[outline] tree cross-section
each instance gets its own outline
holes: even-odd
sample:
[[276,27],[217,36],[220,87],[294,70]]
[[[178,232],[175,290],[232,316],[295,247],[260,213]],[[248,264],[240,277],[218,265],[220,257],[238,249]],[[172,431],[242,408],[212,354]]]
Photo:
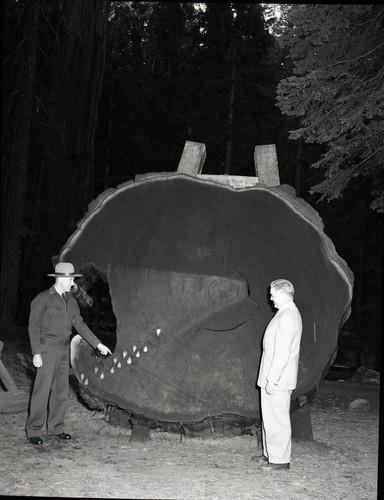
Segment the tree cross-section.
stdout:
[[268,286],[273,279],[282,278],[291,279],[296,289],[295,300],[304,319],[298,385],[293,394],[294,406],[298,407],[316,390],[324,372],[335,357],[339,329],[349,314],[353,277],[345,262],[337,254],[331,240],[325,234],[320,216],[288,186],[268,186],[261,184],[237,189],[228,184],[179,173],[162,173],[150,175],[106,191],[90,204],[88,212],[62,250],[60,260],[73,262],[78,270],[93,266],[108,283],[117,326],[117,340],[114,354],[106,360],[94,357],[89,346],[78,338],[73,341],[72,363],[83,390],[107,404],[117,405],[132,415],[151,421],[154,426],[172,422],[176,427],[222,417],[237,416],[249,421],[259,422],[260,414],[256,382],[261,352],[261,342],[264,331],[274,312],[269,301]]

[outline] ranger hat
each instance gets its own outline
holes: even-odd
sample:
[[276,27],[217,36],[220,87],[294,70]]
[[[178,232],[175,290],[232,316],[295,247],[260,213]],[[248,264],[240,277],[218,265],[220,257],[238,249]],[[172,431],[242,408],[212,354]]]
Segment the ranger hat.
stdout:
[[60,262],[56,264],[55,269],[55,273],[49,274],[46,276],[59,277],[80,277],[83,275],[81,274],[76,274],[72,263],[64,262]]

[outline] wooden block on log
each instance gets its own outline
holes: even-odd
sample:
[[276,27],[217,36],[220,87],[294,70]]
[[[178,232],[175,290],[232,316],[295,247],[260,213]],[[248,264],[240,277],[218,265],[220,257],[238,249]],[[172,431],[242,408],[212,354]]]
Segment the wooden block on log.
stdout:
[[267,145],[260,145],[255,147],[254,158],[256,174],[258,178],[260,183],[264,184],[270,187],[279,186],[280,182],[277,158],[276,149],[275,144],[271,144]]
[[0,413],[12,413],[16,412],[27,411],[30,397],[25,391],[18,390],[16,391],[8,391],[0,392]]
[[206,156],[206,149],[205,144],[190,141],[186,141],[184,148],[177,170],[178,173],[182,173],[191,175],[195,176],[201,174],[203,166]]

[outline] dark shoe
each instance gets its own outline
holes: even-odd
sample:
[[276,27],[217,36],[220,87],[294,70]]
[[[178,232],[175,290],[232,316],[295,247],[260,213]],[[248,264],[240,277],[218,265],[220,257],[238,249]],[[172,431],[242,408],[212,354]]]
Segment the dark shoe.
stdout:
[[253,461],[262,462],[268,462],[268,457],[267,457],[263,454],[261,455],[255,455],[251,457],[252,462]]
[[56,437],[57,437],[62,440],[69,440],[71,439],[71,435],[70,435],[66,433],[62,432],[62,433],[56,435]]
[[43,444],[43,442],[41,438],[37,436],[33,437],[28,438],[31,443],[35,445],[39,445]]
[[264,462],[260,464],[260,468],[263,470],[269,471],[274,470],[289,470],[290,468],[290,463],[274,463]]

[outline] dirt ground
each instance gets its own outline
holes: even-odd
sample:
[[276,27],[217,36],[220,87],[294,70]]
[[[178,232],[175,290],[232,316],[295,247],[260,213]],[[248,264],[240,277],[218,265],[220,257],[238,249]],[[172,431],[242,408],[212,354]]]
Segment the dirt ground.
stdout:
[[[255,436],[228,437],[213,435],[208,438],[184,438],[180,441],[180,435],[151,431],[149,440],[144,444],[130,443],[130,429],[113,426],[104,420],[102,413],[89,411],[78,399],[76,378],[72,375],[70,396],[65,430],[72,434],[72,440],[65,442],[44,438],[43,446],[34,446],[27,441],[24,430],[27,412],[0,414],[0,494],[6,496],[84,497],[99,498],[204,500],[225,499],[243,500],[250,499],[276,500],[353,499],[360,500],[377,499],[379,408],[379,386],[347,381],[324,381],[311,407],[314,442],[293,441],[291,471],[262,472],[250,459],[253,454],[259,454]],[[28,352],[30,346],[24,342],[8,342],[5,346],[1,358],[20,389],[30,392],[34,374],[20,363],[17,352]],[[352,411],[347,409],[349,403],[358,397],[369,400],[370,409]]]

